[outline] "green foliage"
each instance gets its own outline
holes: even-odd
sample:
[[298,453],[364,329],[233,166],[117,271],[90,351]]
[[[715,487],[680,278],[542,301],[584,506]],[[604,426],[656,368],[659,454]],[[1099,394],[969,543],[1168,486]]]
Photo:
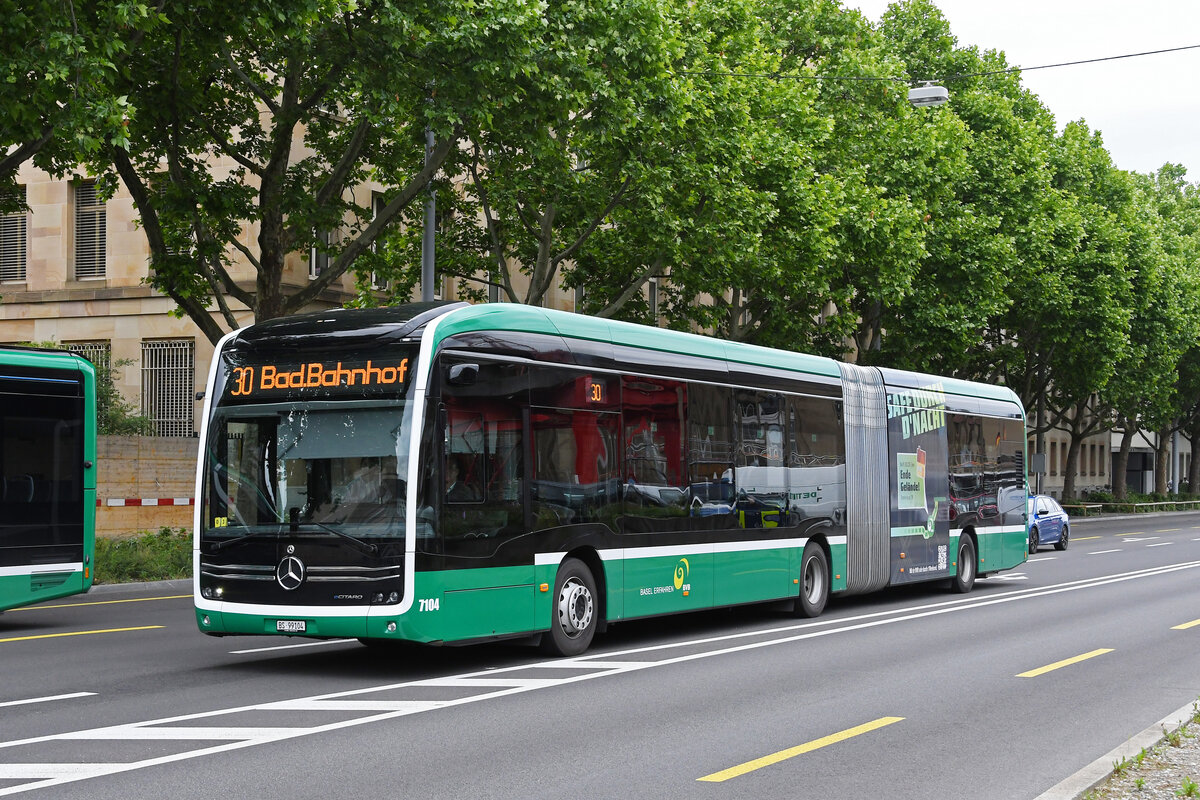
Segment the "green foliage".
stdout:
[[1183,797],[1200,797],[1200,784],[1189,777],[1185,776],[1182,781],[1181,788],[1175,791],[1176,796]]
[[96,365],[97,407],[97,432],[101,435],[151,435],[154,431],[152,420],[138,413],[137,407],[126,399],[117,389],[113,377],[113,368],[120,369],[133,363],[128,359],[119,359],[109,365]]
[[[1005,383],[1026,401],[1047,400],[1036,427],[1067,429],[1074,444],[1116,423],[1163,432],[1177,427],[1200,446],[1200,191],[1177,164],[1140,176],[1116,168],[1099,134],[1077,120],[1060,127],[999,51],[959,46],[949,21],[932,0],[900,0],[875,24],[835,0],[438,0],[418,4],[345,0],[194,0],[155,7],[131,0],[102,0],[82,6],[35,0],[0,18],[2,183],[24,159],[59,174],[80,164],[132,193],[152,256],[151,281],[213,341],[243,322],[233,310],[241,302],[259,321],[304,310],[351,270],[361,306],[378,302],[378,284],[387,283],[391,301],[407,300],[418,283],[425,191],[437,193],[437,269],[463,279],[463,297],[540,304],[555,284],[579,290],[579,310],[870,363]],[[912,109],[904,97],[910,82],[944,79],[953,99],[940,108]],[[114,393],[101,398],[103,424],[116,431],[134,414]],[[297,257],[314,249],[329,261],[317,279],[294,281]],[[425,132],[436,140],[426,165]]]
[[143,531],[128,537],[114,538],[96,538],[95,574],[97,583],[116,583],[187,578],[191,576],[192,564],[192,538],[189,532],[182,528],[161,527],[157,532]]
[[[137,111],[132,101],[116,87],[121,64],[135,55],[144,35],[156,28],[161,18],[148,4],[134,0],[93,0],[87,3],[68,3],[61,0],[23,0],[18,4],[4,3],[0,19],[0,148],[0,189],[11,187],[18,168],[28,160],[52,174],[60,175],[76,167],[80,161],[110,147],[124,148],[129,145],[127,126]],[[14,210],[11,195],[0,190],[1,211]]]

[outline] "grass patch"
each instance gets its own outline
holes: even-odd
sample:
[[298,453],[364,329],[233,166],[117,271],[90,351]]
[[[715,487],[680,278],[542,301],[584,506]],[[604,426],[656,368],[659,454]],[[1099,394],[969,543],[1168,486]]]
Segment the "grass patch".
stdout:
[[143,531],[131,536],[116,538],[97,538],[95,550],[95,583],[121,583],[190,578],[192,573],[192,536],[186,529],[163,527],[156,532]]

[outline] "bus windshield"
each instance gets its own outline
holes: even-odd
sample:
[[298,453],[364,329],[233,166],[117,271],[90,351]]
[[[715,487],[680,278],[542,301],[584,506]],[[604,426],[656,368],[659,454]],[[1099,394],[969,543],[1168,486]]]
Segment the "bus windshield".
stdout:
[[318,407],[279,404],[224,408],[213,416],[205,457],[205,488],[202,537],[212,540],[285,533],[334,533],[355,538],[390,539],[402,537],[408,438],[403,404],[393,401],[383,405],[323,403]]

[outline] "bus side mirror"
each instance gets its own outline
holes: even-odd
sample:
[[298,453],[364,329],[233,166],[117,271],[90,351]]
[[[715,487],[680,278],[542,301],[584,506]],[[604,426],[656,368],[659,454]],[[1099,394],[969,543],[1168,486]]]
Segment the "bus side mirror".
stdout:
[[468,363],[466,364],[454,364],[450,366],[447,379],[449,384],[459,386],[469,386],[474,385],[477,379],[479,370],[478,364]]

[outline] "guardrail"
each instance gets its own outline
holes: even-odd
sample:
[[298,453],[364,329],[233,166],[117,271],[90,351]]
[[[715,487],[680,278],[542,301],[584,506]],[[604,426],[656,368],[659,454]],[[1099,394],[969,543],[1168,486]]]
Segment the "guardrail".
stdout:
[[1073,515],[1086,516],[1098,515],[1105,513],[1144,513],[1158,511],[1169,511],[1200,510],[1200,499],[1186,500],[1143,502],[1081,503],[1077,504],[1062,504],[1063,508]]

